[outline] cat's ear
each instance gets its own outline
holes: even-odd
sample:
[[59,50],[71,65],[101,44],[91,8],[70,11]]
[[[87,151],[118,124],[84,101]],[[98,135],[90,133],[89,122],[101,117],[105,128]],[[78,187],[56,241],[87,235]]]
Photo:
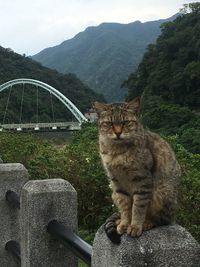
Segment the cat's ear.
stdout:
[[107,110],[107,104],[101,103],[96,101],[96,102],[93,103],[93,107],[97,113],[99,113],[103,111]]
[[141,97],[139,96],[137,97],[131,101],[127,103],[127,108],[132,110],[137,114],[135,115],[139,116],[140,109]]

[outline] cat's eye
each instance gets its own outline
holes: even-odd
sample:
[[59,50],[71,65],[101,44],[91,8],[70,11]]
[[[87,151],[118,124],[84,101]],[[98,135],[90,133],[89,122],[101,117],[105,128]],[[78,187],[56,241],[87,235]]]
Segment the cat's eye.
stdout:
[[101,125],[103,127],[111,127],[112,125],[113,124],[109,121],[104,121],[106,122],[102,122]]
[[124,121],[124,126],[129,128],[134,127],[137,122],[133,120],[126,120],[128,121]]
[[128,120],[130,121],[124,121],[124,125],[128,127],[131,127],[135,125],[136,121],[132,120]]

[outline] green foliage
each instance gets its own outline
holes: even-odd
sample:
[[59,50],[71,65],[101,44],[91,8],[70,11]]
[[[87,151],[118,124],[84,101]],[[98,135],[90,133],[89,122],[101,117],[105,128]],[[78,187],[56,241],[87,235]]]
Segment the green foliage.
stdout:
[[88,265],[82,261],[80,259],[78,262],[78,267],[88,267]]
[[193,115],[190,109],[173,104],[164,102],[160,97],[156,96],[146,96],[148,97],[144,97],[144,100],[142,106],[142,115],[143,113],[142,119],[143,123],[148,127],[154,130],[157,130],[161,132],[170,133],[177,133],[179,129],[179,127],[183,125],[184,124],[189,122]]
[[79,229],[78,233],[80,237],[88,243],[92,245],[95,235],[95,232],[88,229]]
[[[61,74],[54,70],[51,70],[32,60],[32,59],[21,56],[6,48],[0,47],[0,84],[16,78],[30,78],[40,80],[56,88],[68,98],[84,113],[89,107],[90,109],[92,101],[97,100],[103,101],[103,97],[95,93],[85,85],[73,74]],[[65,121],[68,119],[72,120],[72,115],[62,103],[53,96],[52,96],[46,91],[39,88],[38,91],[39,99],[38,97],[39,107],[39,121],[44,122],[53,121],[52,108],[52,104],[54,109],[55,117],[57,121]],[[36,122],[36,97],[37,91],[35,86],[28,85],[24,85],[24,99],[22,107],[22,122]],[[6,123],[19,123],[20,119],[20,112],[23,89],[23,85],[17,85],[12,87],[9,105],[5,120]],[[8,97],[10,90],[8,89],[2,92],[1,91],[0,106],[0,123],[2,123]]]
[[30,160],[36,156],[39,151],[39,150],[43,150],[43,147],[45,147],[48,145],[45,141],[44,143],[39,140],[35,140],[31,135],[1,133],[0,136],[0,149],[2,157],[5,163],[6,162],[20,162],[27,166],[28,165]]
[[162,34],[159,36],[155,45],[150,45],[146,53],[135,74],[131,74],[127,81],[127,85],[129,88],[129,99],[136,95],[137,93],[141,93],[144,91],[161,97],[165,101],[186,106],[193,109],[199,107],[199,102],[200,96],[199,92],[200,82],[200,66],[199,62],[200,58],[200,47],[199,43],[200,33],[200,13],[193,12],[192,13],[177,17],[174,22],[169,22],[162,25]]
[[74,140],[69,146],[67,152],[70,159],[68,169],[68,173],[69,177],[73,177],[73,182],[76,189],[77,189],[78,195],[81,200],[79,203],[79,221],[81,225],[86,228],[91,230],[102,224],[112,211],[112,205],[110,195],[111,195],[110,190],[108,184],[108,180],[103,170],[100,158],[97,137],[97,127],[87,126],[78,133]]
[[196,153],[200,153],[200,143],[199,139],[200,125],[199,113],[200,101],[200,11],[199,13],[200,4],[197,2],[183,6],[188,10],[171,22],[164,23],[161,28],[162,32],[158,38],[156,44],[149,45],[148,49],[143,58],[136,72],[131,74],[126,82],[125,82],[129,89],[128,101],[129,100],[139,95],[143,95],[142,114],[142,120],[145,126],[155,131],[166,134],[173,134],[178,133],[180,143],[184,145],[189,151]]
[[26,166],[32,179],[44,179],[58,177],[68,180],[78,192],[78,207],[79,223],[82,229],[88,229],[92,231],[102,224],[105,220],[112,212],[111,194],[108,184],[108,180],[103,170],[98,151],[97,128],[90,125],[83,128],[75,137],[72,143],[62,146],[57,146],[51,143],[34,138],[32,135],[20,134],[15,134],[1,133],[0,138],[0,149],[3,161],[6,162],[21,162]]
[[200,154],[193,154],[187,151],[182,145],[178,144],[177,140],[178,140],[177,136],[173,136],[168,138],[168,140],[172,145],[181,164],[183,174],[182,179],[182,190],[180,196],[180,205],[179,210],[177,216],[177,222],[188,229],[197,240],[200,241],[200,223],[199,225],[200,219]]
[[200,128],[197,129],[193,128],[189,128],[183,131],[182,130],[182,135],[180,135],[179,140],[180,143],[184,145],[184,147],[188,149],[190,151],[194,153],[200,153]]
[[193,2],[195,3],[184,4],[182,9],[179,10],[184,14],[191,13],[200,13],[200,3],[198,2]]

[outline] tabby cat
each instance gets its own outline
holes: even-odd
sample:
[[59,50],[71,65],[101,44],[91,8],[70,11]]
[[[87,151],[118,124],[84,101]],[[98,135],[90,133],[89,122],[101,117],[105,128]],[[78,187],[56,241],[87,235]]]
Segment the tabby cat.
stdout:
[[116,222],[118,234],[127,233],[133,237],[141,235],[143,231],[148,230],[159,225],[169,224],[173,222],[177,204],[177,200],[181,170],[171,146],[157,134],[149,131],[145,131],[139,120],[140,98],[138,97],[128,103],[118,103],[106,104],[95,102],[94,105],[98,115],[100,154],[103,164],[109,178],[113,192],[112,197],[114,203],[118,208],[121,216]]

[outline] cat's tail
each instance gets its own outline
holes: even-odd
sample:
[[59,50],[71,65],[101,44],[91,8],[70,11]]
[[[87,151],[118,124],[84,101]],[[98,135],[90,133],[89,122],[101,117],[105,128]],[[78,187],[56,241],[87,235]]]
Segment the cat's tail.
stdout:
[[111,241],[116,244],[120,244],[121,240],[121,236],[117,231],[116,225],[116,221],[120,219],[120,215],[119,213],[115,213],[111,215],[106,221],[104,225],[104,229],[106,234]]

